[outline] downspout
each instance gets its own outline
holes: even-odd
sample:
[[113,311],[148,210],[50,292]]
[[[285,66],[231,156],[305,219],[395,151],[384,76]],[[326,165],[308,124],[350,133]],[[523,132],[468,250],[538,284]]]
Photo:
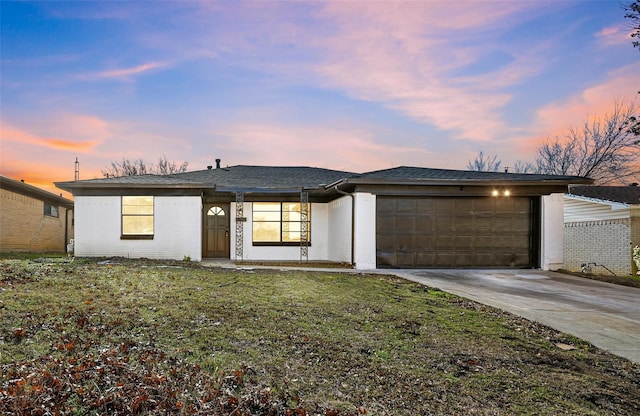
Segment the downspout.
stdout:
[[69,243],[69,212],[73,212],[73,208],[66,208],[65,215],[65,227],[64,240],[64,244],[63,248],[66,253],[67,251],[67,246]]
[[334,190],[340,194],[350,196],[352,201],[351,206],[351,253],[351,265],[355,268],[355,198],[354,194],[343,191],[339,189],[339,185],[335,185]]

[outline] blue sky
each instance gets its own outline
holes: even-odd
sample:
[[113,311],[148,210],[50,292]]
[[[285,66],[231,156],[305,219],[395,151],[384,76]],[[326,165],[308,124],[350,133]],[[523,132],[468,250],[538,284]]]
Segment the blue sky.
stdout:
[[479,2],[285,1],[222,2],[208,1],[72,1],[12,2],[2,0],[1,5],[1,114],[0,173],[47,188],[54,181],[73,179],[75,157],[80,160],[81,179],[95,178],[113,160],[142,158],[150,164],[164,154],[169,160],[188,161],[190,170],[204,169],[219,157],[223,164],[306,165],[359,172],[404,165],[464,169],[480,150],[499,156],[505,166],[513,166],[516,160],[533,161],[540,141],[559,135],[593,115],[607,114],[617,98],[638,103],[640,84],[640,50],[633,48],[621,4],[616,1],[483,1]]

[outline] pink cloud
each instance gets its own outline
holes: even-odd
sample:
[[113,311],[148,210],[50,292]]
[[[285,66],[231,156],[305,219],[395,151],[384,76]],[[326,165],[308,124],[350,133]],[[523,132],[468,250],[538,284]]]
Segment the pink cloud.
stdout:
[[127,77],[132,75],[136,75],[153,69],[162,67],[167,65],[166,64],[154,63],[148,63],[129,68],[120,69],[108,71],[105,71],[99,74],[100,77],[107,78],[112,78]]
[[594,37],[597,39],[598,43],[604,46],[618,45],[621,44],[630,44],[632,39],[631,38],[631,31],[627,28],[621,25],[617,25],[604,28],[600,31],[594,34]]
[[489,2],[456,4],[441,2],[328,2],[320,15],[337,25],[335,34],[312,40],[316,46],[327,51],[324,61],[313,69],[332,86],[338,86],[357,99],[381,102],[385,105],[421,122],[432,124],[442,130],[453,131],[458,138],[485,141],[509,131],[499,112],[509,101],[511,97],[498,89],[516,84],[540,71],[543,65],[531,56],[513,51],[515,62],[505,67],[474,79],[452,76],[451,72],[477,61],[487,50],[477,44],[466,46],[453,43],[475,32],[481,35],[516,22],[515,16],[522,13],[535,14],[541,7],[531,2]]
[[31,119],[21,120],[19,125],[3,120],[0,130],[2,152],[0,152],[0,173],[16,179],[23,179],[27,182],[55,193],[60,193],[53,185],[54,181],[72,180],[74,175],[74,161],[77,156],[88,163],[83,168],[84,178],[100,177],[99,168],[95,169],[97,149],[112,137],[112,125],[97,117],[89,115],[63,113],[53,117],[45,117],[35,116]]
[[422,148],[409,147],[396,144],[388,145],[375,142],[370,132],[354,127],[332,128],[316,126],[294,127],[287,127],[264,124],[244,124],[234,126],[220,127],[218,134],[225,139],[215,147],[215,154],[227,155],[223,162],[230,165],[241,164],[274,165],[302,165],[323,167],[337,170],[364,171],[403,165],[424,165],[426,159],[437,160],[437,155]]
[[502,144],[502,148],[496,152],[505,162],[518,160],[533,161],[536,157],[539,146],[546,141],[558,137],[562,138],[571,127],[580,127],[591,116],[604,116],[612,111],[616,100],[639,103],[636,91],[638,79],[637,75],[640,71],[640,63],[636,63],[611,72],[601,83],[592,86],[564,100],[552,103],[539,109],[532,124],[520,133],[514,135]]
[[40,146],[55,150],[59,150],[72,151],[80,153],[89,153],[99,142],[95,140],[79,141],[81,142],[52,137],[40,137],[7,125],[4,122],[1,131],[1,135],[4,141],[18,142],[24,145],[33,145]]
[[640,62],[617,69],[610,73],[607,78],[599,84],[589,87],[579,94],[563,101],[550,104],[538,110],[535,130],[541,134],[547,134],[552,137],[562,133],[572,126],[579,126],[591,115],[603,115],[611,111],[616,99],[637,100],[638,78],[640,71]]
[[169,63],[151,62],[132,67],[109,70],[99,72],[80,75],[78,78],[85,80],[108,79],[123,79],[127,80],[132,78],[134,76],[142,74],[159,68],[163,68],[169,66]]

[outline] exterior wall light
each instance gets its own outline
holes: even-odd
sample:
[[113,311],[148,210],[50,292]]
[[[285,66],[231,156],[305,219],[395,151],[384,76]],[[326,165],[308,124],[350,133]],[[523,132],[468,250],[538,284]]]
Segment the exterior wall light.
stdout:
[[492,194],[493,197],[497,197],[502,195],[502,196],[506,197],[510,197],[511,195],[511,191],[507,189],[497,190],[499,189],[493,189],[491,194]]

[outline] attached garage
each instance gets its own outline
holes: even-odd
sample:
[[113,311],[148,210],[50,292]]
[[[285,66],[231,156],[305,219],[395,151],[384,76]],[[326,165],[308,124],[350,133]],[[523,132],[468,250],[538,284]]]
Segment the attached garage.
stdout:
[[424,268],[529,268],[538,266],[539,228],[539,197],[456,197],[378,196],[376,204],[376,245],[377,267]]

